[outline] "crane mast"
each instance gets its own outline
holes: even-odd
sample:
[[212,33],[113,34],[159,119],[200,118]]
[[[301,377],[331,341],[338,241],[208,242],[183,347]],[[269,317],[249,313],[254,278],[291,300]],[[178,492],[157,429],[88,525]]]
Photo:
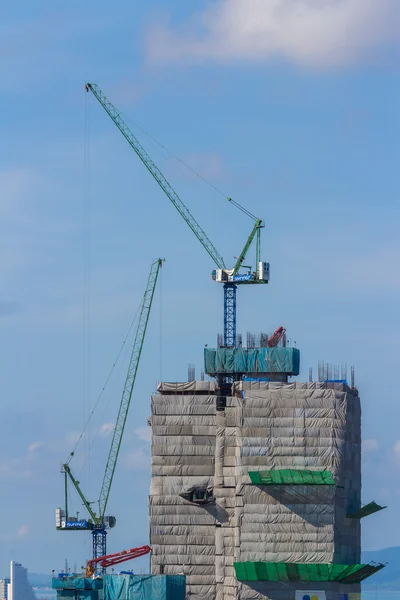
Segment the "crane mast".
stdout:
[[[256,222],[233,269],[227,270],[223,257],[217,250],[191,213],[125,122],[117,108],[111,103],[97,85],[93,83],[87,83],[85,87],[87,92],[91,92],[106,112],[132,148],[162,189],[196,236],[216,265],[217,269],[213,274],[213,278],[224,285],[224,345],[232,347],[236,345],[236,292],[238,284],[264,284],[269,282],[269,264],[260,261],[260,231],[263,226],[263,222],[230,198],[227,199]],[[239,275],[239,270],[256,235],[256,272]]]
[[[91,504],[86,498],[80,487],[80,482],[75,479],[69,466],[73,453],[71,454],[68,462],[63,465],[63,471],[65,475],[65,494],[66,498],[65,519],[65,526],[60,525],[57,529],[88,529],[92,531],[93,541],[93,560],[106,556],[106,544],[107,528],[115,526],[115,518],[105,516],[108,501],[128,414],[148,323],[158,276],[164,259],[159,259],[152,263],[141,305],[140,314],[127,374],[106,466],[98,502],[99,508],[98,514],[92,509]],[[90,517],[90,521],[70,521],[69,527],[67,503],[67,478],[69,478],[81,499]]]

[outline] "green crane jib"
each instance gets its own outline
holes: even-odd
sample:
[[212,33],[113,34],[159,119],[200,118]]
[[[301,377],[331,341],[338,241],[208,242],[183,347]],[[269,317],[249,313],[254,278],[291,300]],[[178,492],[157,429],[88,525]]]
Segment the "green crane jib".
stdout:
[[[120,113],[116,108],[107,98],[96,84],[88,83],[85,85],[86,91],[91,91],[100,104],[110,117],[132,148],[162,189],[201,243],[214,262],[216,267],[212,274],[213,280],[224,284],[224,346],[234,346],[236,342],[236,285],[241,284],[265,284],[269,282],[269,263],[260,260],[260,230],[264,226],[262,220],[257,218],[231,198],[227,199],[248,216],[254,220],[254,225],[243,249],[239,255],[233,269],[227,269],[223,257],[217,250],[191,213],[125,122]],[[254,271],[250,267],[246,273],[239,273],[251,245],[256,235],[256,267]]]
[[225,265],[224,260],[203,230],[167,180],[160,170],[152,160],[146,151],[123,120],[119,112],[101,91],[99,87],[95,84],[86,84],[86,89],[91,91],[126,139],[143,163],[174,205],[183,218],[219,268],[224,269]]
[[[93,558],[106,555],[106,529],[113,527],[116,522],[115,517],[105,516],[108,501],[118,458],[139,364],[159,272],[162,265],[163,259],[158,259],[151,266],[146,288],[142,301],[139,319],[120,405],[104,475],[98,503],[98,514],[92,509],[91,504],[86,498],[80,487],[80,482],[75,479],[69,466],[69,462],[73,456],[72,452],[68,462],[63,465],[63,471],[65,475],[65,510],[57,509],[57,529],[66,530],[91,530],[93,534]],[[67,482],[69,478],[81,499],[90,517],[88,520],[79,520],[68,514]]]

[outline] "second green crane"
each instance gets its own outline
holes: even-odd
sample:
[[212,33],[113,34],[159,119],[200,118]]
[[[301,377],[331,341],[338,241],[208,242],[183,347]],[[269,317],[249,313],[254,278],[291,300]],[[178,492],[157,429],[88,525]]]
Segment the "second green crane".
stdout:
[[[139,319],[128,369],[113,435],[98,502],[98,514],[92,509],[92,503],[87,500],[81,489],[80,484],[73,475],[69,464],[74,454],[73,451],[68,460],[62,467],[65,479],[65,507],[56,509],[56,529],[64,531],[91,530],[93,537],[93,560],[107,554],[106,543],[107,529],[114,527],[117,519],[113,516],[106,516],[106,510],[125,427],[147,328],[158,276],[164,260],[158,259],[151,266],[146,288],[142,301]],[[68,512],[68,480],[70,480],[82,501],[88,514],[88,518],[81,520],[70,516]]]

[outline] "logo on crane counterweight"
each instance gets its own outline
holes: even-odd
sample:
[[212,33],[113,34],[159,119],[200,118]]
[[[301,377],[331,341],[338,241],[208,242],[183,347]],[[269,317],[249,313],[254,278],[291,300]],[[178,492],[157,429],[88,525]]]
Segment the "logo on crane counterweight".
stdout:
[[234,275],[232,279],[234,281],[249,281],[253,280],[253,275],[251,274],[237,274],[239,275]]
[[80,521],[66,521],[65,524],[65,528],[72,529],[83,529],[88,527],[88,521],[86,520],[82,520]]

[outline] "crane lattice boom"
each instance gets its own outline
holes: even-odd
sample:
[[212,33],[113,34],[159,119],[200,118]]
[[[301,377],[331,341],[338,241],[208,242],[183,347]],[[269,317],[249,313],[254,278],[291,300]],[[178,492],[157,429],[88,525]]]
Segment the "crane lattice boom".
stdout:
[[86,86],[87,91],[91,91],[101,105],[108,114],[143,163],[171,201],[213,260],[218,268],[223,269],[225,268],[224,260],[201,227],[157,166],[150,157],[139,141],[124,121],[120,113],[112,103],[107,98],[96,84],[87,83]]
[[[99,498],[99,514],[92,509],[91,504],[86,498],[80,487],[80,483],[74,478],[68,463],[64,464],[62,471],[65,475],[65,512],[58,508],[57,529],[66,530],[91,530],[93,535],[93,560],[106,556],[106,529],[115,525],[115,517],[106,517],[105,513],[112,484],[122,440],[135,382],[148,323],[156,285],[163,258],[152,263],[144,295],[142,300],[140,314],[127,374],[106,466]],[[88,521],[79,521],[75,518],[69,518],[67,502],[67,485],[68,477],[72,483],[81,499],[90,517]],[[63,521],[62,512],[65,520]]]
[[104,476],[99,499],[99,505],[100,517],[104,517],[120,448],[132,395],[133,390],[142,350],[158,275],[163,261],[160,258],[151,265],[151,267],[145,292],[143,298],[139,320],[128,370],[113,436]]

